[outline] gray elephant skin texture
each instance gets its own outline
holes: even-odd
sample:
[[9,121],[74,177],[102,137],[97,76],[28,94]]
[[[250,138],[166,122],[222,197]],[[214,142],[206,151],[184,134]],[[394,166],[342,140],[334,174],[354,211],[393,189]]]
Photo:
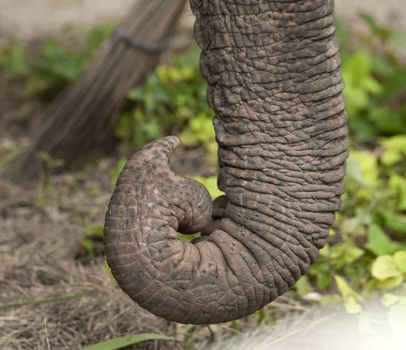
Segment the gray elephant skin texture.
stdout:
[[[288,290],[308,269],[323,246],[340,204],[347,153],[346,137],[347,132],[339,54],[335,36],[334,0],[190,0],[196,18],[195,37],[202,50],[200,64],[202,73],[208,84],[207,100],[214,113],[214,124],[218,146],[219,171],[218,186],[226,195],[212,201],[206,189],[200,183],[176,175],[169,166],[169,158],[179,144],[178,137],[169,136],[150,143],[130,159],[121,174],[109,205],[105,222],[105,252],[108,263],[121,289],[142,307],[165,319],[182,323],[201,324],[219,323],[237,319],[257,311]],[[191,242],[176,239],[177,232],[186,233],[200,232],[200,237]]]

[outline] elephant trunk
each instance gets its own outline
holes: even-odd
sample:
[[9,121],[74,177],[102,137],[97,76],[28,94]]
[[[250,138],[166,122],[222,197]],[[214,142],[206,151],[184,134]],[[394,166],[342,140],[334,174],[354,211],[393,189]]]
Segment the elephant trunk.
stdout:
[[[169,167],[169,157],[180,141],[175,137],[167,137],[147,145],[130,159],[120,177],[106,214],[105,243],[107,260],[121,288],[141,306],[166,319],[183,323],[204,324],[229,321],[255,312],[286,291],[307,269],[324,245],[328,230],[334,219],[334,212],[339,209],[347,154],[346,137],[347,132],[338,49],[334,36],[334,0],[190,0],[196,17],[195,36],[202,50],[201,70],[208,83],[208,102],[215,112],[214,123],[219,150],[219,187],[227,195],[212,202],[206,189],[197,182],[177,176]],[[191,243],[175,239],[177,231],[186,233],[202,231],[201,237]]]

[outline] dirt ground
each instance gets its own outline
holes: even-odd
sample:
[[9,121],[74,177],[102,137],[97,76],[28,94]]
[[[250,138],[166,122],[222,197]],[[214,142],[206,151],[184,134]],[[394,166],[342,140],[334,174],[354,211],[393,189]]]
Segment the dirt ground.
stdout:
[[[88,227],[102,227],[107,204],[111,193],[111,174],[118,160],[108,159],[99,161],[80,172],[52,177],[49,183],[43,182],[23,189],[0,179],[0,349],[14,350],[19,349],[30,350],[34,349],[71,350],[79,349],[83,346],[125,335],[144,333],[156,333],[175,336],[179,339],[187,338],[198,343],[207,341],[210,337],[207,327],[193,328],[193,334],[185,334],[190,330],[180,325],[165,321],[141,309],[119,290],[109,273],[101,256],[86,255],[82,243]],[[157,344],[150,342],[133,348],[140,349],[184,349],[179,343],[169,342]],[[181,170],[183,162],[178,162],[177,168]],[[102,244],[96,239],[95,244]]]
[[[112,174],[119,159],[101,159],[80,172],[46,177],[36,185],[23,188],[0,179],[0,349],[15,350],[49,349],[56,350],[75,350],[88,345],[122,336],[143,333],[157,333],[175,337],[182,342],[147,342],[131,348],[156,350],[207,349],[210,342],[223,340],[240,332],[228,324],[208,327],[204,326],[187,326],[165,321],[138,307],[116,286],[101,256],[85,255],[82,243],[88,228],[102,227],[112,187]],[[192,161],[203,157],[197,151],[175,155],[174,168],[181,174],[190,174],[192,170],[201,174],[208,165],[200,164],[201,169]],[[306,311],[289,293],[273,303],[272,312],[279,316]],[[244,320],[244,331],[256,325],[254,320]],[[101,246],[100,241],[95,238],[94,243]]]
[[[115,284],[104,269],[101,257],[82,261],[75,258],[82,253],[81,243],[86,225],[102,224],[105,209],[108,198],[109,178],[103,175],[110,164],[103,162],[95,169],[91,169],[98,175],[93,177],[85,173],[54,178],[47,190],[40,187],[24,189],[0,181],[0,224],[1,228],[0,245],[0,349],[78,349],[82,346],[120,335],[144,332],[158,332],[164,334],[175,334],[174,326],[143,311],[117,290]],[[152,343],[141,348],[154,348]],[[176,349],[176,345],[172,344],[167,348]]]

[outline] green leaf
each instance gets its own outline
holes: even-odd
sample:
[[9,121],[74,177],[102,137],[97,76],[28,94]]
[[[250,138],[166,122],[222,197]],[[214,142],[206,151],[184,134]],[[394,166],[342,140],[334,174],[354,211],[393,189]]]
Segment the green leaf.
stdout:
[[405,31],[399,32],[401,31],[397,31],[395,32],[394,32],[391,38],[391,41],[396,45],[398,49],[403,50],[404,53],[406,50],[406,33]]
[[346,25],[338,18],[336,18],[336,36],[340,47],[341,55],[343,62],[346,57],[347,57],[348,53],[348,43],[349,33]]
[[[367,142],[375,139],[377,135],[378,131],[370,120],[365,116],[363,112],[351,114],[350,113],[350,117],[348,121],[351,133],[353,134],[353,138],[358,142]],[[347,112],[351,113],[350,111]]]
[[367,232],[368,240],[365,247],[377,256],[387,254],[391,254],[397,251],[402,250],[406,247],[399,243],[393,241],[387,236],[379,226],[375,224],[371,224],[368,229],[368,234]]
[[380,144],[383,146],[384,150],[381,156],[381,162],[385,165],[389,167],[394,165],[400,161],[406,159],[406,135],[397,135],[390,138],[382,139],[380,140]]
[[295,287],[295,288],[297,292],[300,296],[302,296],[308,293],[312,292],[312,287],[307,276],[303,276],[296,282]]
[[343,256],[343,260],[344,264],[351,264],[362,256],[363,256],[365,252],[364,251],[363,249],[359,248],[354,244],[349,244],[345,246],[345,251],[344,249],[345,255]]
[[382,218],[384,222],[384,227],[386,227],[390,230],[403,236],[406,235],[406,216],[396,213],[391,210],[382,208],[384,209],[379,209],[379,214]]
[[90,51],[90,55],[92,55],[95,50],[110,36],[111,36],[113,30],[115,26],[114,23],[107,23],[93,28],[91,28],[86,34],[86,51]]
[[145,334],[132,335],[119,338],[99,343],[94,345],[83,347],[82,350],[111,350],[120,349],[131,345],[138,344],[142,342],[155,340],[178,341],[174,338],[158,334],[148,333],[143,333]]
[[374,17],[365,12],[360,12],[359,15],[362,20],[366,23],[370,30],[372,34],[377,36],[381,39],[388,39],[393,35],[394,31],[393,29],[378,24],[374,18]]
[[383,86],[383,92],[381,96],[382,100],[388,100],[399,95],[402,91],[405,91],[406,87],[406,67],[402,67],[394,71],[392,75],[388,77],[386,82]]
[[359,161],[353,157],[352,157],[350,153],[350,157],[347,160],[346,168],[347,172],[346,175],[346,179],[360,183],[363,181],[363,178],[361,166]]
[[322,290],[329,288],[331,286],[332,280],[331,268],[328,263],[320,262],[315,264],[314,264],[310,266],[309,273],[310,275],[315,277],[316,279],[317,287]]
[[371,273],[373,277],[374,277],[380,281],[384,281],[390,278],[399,278],[401,275],[401,271],[397,267],[395,261],[393,257],[389,255],[383,255],[376,258],[372,265],[371,269]]
[[111,271],[111,270],[108,264],[106,259],[104,259],[102,265],[103,269],[108,277],[110,278],[110,280],[116,284],[117,284],[117,282]]
[[365,151],[352,151],[349,158],[348,163],[348,175],[350,177],[364,186],[373,187],[373,188],[378,187],[379,183],[379,173],[378,169],[377,158],[371,152]]
[[218,189],[217,184],[217,177],[213,176],[209,177],[205,177],[195,176],[191,178],[199,182],[205,186],[209,192],[212,198],[213,199],[214,199],[222,195],[224,195],[224,193]]
[[135,88],[129,91],[127,98],[132,101],[139,102],[139,101],[143,101],[144,95],[144,91],[140,88]]
[[[378,75],[384,80],[386,81],[390,75],[391,76],[393,74],[394,70],[393,64],[386,59],[379,56],[373,55],[372,58],[372,71]],[[385,93],[385,91],[382,92]]]
[[357,314],[361,312],[362,310],[362,306],[354,296],[349,296],[345,301],[344,305],[347,312],[351,314]]
[[112,179],[111,182],[111,186],[113,189],[116,185],[118,178],[120,174],[124,168],[127,162],[127,160],[125,159],[120,159],[117,164],[115,168],[113,170],[111,175]]
[[97,225],[93,226],[89,226],[85,227],[85,231],[87,235],[99,237],[103,237],[104,231],[104,229],[102,225]]
[[38,305],[57,302],[65,301],[73,299],[75,299],[83,297],[83,294],[75,293],[77,294],[69,294],[57,295],[42,299],[34,300],[28,300],[20,301],[4,304],[0,304],[0,310],[5,309],[22,307],[25,306]]
[[403,282],[404,278],[400,275],[397,276],[388,278],[382,281],[379,281],[378,279],[378,287],[382,289],[393,289],[399,287]]
[[396,252],[393,256],[394,262],[398,270],[402,273],[406,273],[406,251],[398,251],[400,252]]
[[382,88],[376,79],[372,75],[372,57],[370,53],[364,50],[358,50],[351,55],[343,66],[343,76],[346,83],[350,87],[356,91],[361,91],[376,94],[382,91]]
[[17,78],[29,74],[29,66],[27,60],[28,55],[24,47],[19,44],[10,44],[0,49],[0,68],[1,72],[8,76],[12,78]]
[[204,144],[210,142],[215,142],[215,135],[211,115],[203,114],[199,114],[190,121],[188,127],[182,132],[180,136],[183,144],[187,146],[195,146],[200,142]]
[[391,174],[390,178],[389,179],[389,188],[395,191],[399,200],[398,204],[397,209],[402,210],[406,210],[406,178],[395,173],[396,174]]
[[398,110],[391,107],[385,106],[377,106],[368,111],[368,116],[369,120],[373,123],[374,128],[382,135],[391,135],[403,132],[406,132],[406,119],[404,113]]
[[363,300],[362,299],[349,285],[345,280],[345,279],[339,276],[335,275],[334,277],[338,288],[343,298],[346,311],[351,314],[356,314],[362,311],[362,308],[359,302]]
[[85,238],[81,241],[81,244],[86,251],[86,252],[90,254],[94,253],[95,249],[95,247],[94,243],[91,239]]
[[321,290],[326,289],[330,287],[332,282],[332,278],[330,274],[326,272],[323,272],[316,275],[316,281],[318,288],[323,289]]
[[335,274],[334,278],[338,288],[341,294],[344,298],[352,295],[355,293],[345,280],[345,279],[340,276],[336,275]]
[[362,50],[358,50],[351,55],[346,63],[343,68],[343,73],[346,77],[346,82],[353,84],[356,86],[360,86],[360,84],[363,84],[364,80],[370,76],[371,65],[371,61],[370,54],[366,51]]
[[45,162],[48,168],[52,170],[59,167],[63,166],[65,163],[63,159],[54,158],[48,153],[44,151],[40,151],[38,152],[37,153],[37,157]]
[[190,242],[194,240],[195,238],[199,237],[199,234],[185,234],[177,232],[176,238],[183,241]]

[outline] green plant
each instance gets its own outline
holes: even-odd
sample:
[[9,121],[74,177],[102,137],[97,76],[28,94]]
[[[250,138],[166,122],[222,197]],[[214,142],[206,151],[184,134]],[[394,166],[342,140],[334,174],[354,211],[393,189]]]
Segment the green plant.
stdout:
[[[367,35],[351,32],[339,21],[337,28],[340,45],[351,140],[351,150],[347,165],[347,174],[342,209],[337,216],[335,225],[327,238],[327,245],[321,252],[319,258],[306,275],[294,287],[299,298],[312,293],[320,293],[321,302],[342,301],[349,312],[357,312],[362,306],[364,298],[371,293],[379,293],[385,305],[397,305],[403,302],[399,295],[403,294],[406,281],[405,268],[406,240],[406,66],[397,53],[406,49],[406,35],[390,28],[381,26],[368,14],[360,15],[369,28]],[[198,62],[199,50],[195,47],[184,54],[175,56],[169,66],[159,66],[148,78],[145,84],[131,91],[117,126],[116,134],[122,140],[138,147],[152,140],[169,133],[178,133],[186,147],[204,147],[209,157],[215,159],[216,147],[212,123],[212,112],[206,105],[206,85],[200,74]],[[17,44],[12,44],[0,51],[0,70],[11,78],[24,78],[30,80],[27,92],[31,95],[49,91],[58,91],[78,75],[97,47],[110,30],[97,34],[78,51],[71,50],[53,41],[47,41],[33,58],[29,60],[27,49]],[[86,256],[101,254],[102,226],[88,226],[81,246]],[[203,178],[194,177],[208,188],[213,198],[223,194],[217,189],[216,177]],[[47,163],[51,173],[63,164],[45,154],[39,154],[40,158]],[[253,316],[260,322],[273,322],[266,309]],[[125,164],[125,160],[120,160],[112,172],[112,186]]]
[[44,190],[50,189],[49,188],[50,180],[56,169],[61,168],[64,164],[64,160],[62,159],[53,158],[51,155],[46,152],[41,151],[37,153],[37,157],[46,164],[45,169],[46,169],[43,181],[43,186]]
[[[327,240],[327,245],[321,252],[319,260],[310,268],[308,276],[301,279],[295,288],[299,296],[315,291],[335,297],[331,299],[344,301],[348,310],[355,312],[362,303],[362,295],[375,291],[395,290],[399,285],[378,282],[374,266],[382,260],[382,256],[391,256],[406,251],[406,101],[401,97],[406,95],[406,67],[389,44],[399,43],[404,34],[386,27],[379,26],[371,16],[364,13],[359,15],[369,28],[369,34],[350,35],[349,31],[339,20],[337,24],[338,38],[340,43],[347,108],[352,145],[351,153],[347,164],[346,191],[343,197],[343,207]],[[211,120],[212,114],[204,102],[205,86],[198,69],[198,52],[195,47],[185,55],[175,57],[171,65],[158,67],[143,86],[135,89],[130,94],[128,104],[117,128],[117,135],[122,139],[139,146],[153,139],[169,133],[179,133],[185,146],[203,146],[214,159],[216,148]],[[221,195],[214,178],[195,178],[204,183],[214,197]],[[375,50],[376,41],[381,46],[381,50]],[[264,315],[258,315],[258,319],[264,319]],[[398,51],[404,49],[398,45]]]
[[77,258],[82,258],[92,256],[97,256],[102,254],[104,249],[103,244],[103,238],[104,230],[102,225],[97,225],[93,226],[89,226],[85,227],[85,235],[82,239],[80,243],[80,250],[77,255]]
[[[369,35],[357,35],[357,49],[351,51],[348,30],[339,22],[338,29],[341,52],[343,76],[346,84],[345,93],[349,118],[349,126],[353,139],[359,143],[372,142],[377,136],[391,136],[401,133],[406,133],[406,103],[404,97],[406,89],[406,67],[389,44],[400,42],[406,42],[406,34],[380,25],[369,15],[361,12],[360,17],[367,25],[369,29]],[[378,54],[369,48],[378,40],[382,50]],[[397,45],[398,51],[403,50],[402,46]]]
[[176,339],[174,338],[158,334],[148,333],[143,334],[131,335],[114,339],[89,346],[83,347],[82,350],[110,350],[121,349],[128,346],[138,344],[147,341],[176,341]]
[[116,185],[117,181],[117,180],[121,172],[126,164],[127,160],[125,159],[120,159],[117,164],[113,169],[111,175],[112,180],[111,181],[111,187],[113,190]]
[[[309,270],[309,274],[296,285],[295,289],[299,296],[303,296],[315,290],[323,295],[322,302],[342,301],[348,312],[357,313],[362,307],[364,297],[376,293],[384,296],[390,293],[398,293],[405,283],[406,255],[406,102],[402,96],[406,96],[406,66],[399,58],[388,42],[392,44],[403,35],[387,27],[380,27],[373,18],[366,14],[361,14],[361,18],[366,22],[370,30],[369,34],[355,36],[356,45],[350,42],[355,39],[340,21],[337,27],[343,62],[343,72],[351,141],[350,155],[347,164],[347,173],[342,208],[328,237],[326,247],[321,250],[319,259]],[[376,42],[380,45],[381,50],[375,52]],[[406,46],[397,48],[398,51],[405,50]]]
[[45,162],[46,162],[47,166],[47,168],[51,170],[55,169],[64,165],[64,161],[62,159],[58,159],[54,158],[50,155],[47,153],[42,151],[37,153],[38,158],[39,158]]
[[78,299],[84,296],[83,295],[83,294],[76,293],[74,294],[70,294],[56,295],[41,299],[31,300],[26,300],[8,303],[0,304],[0,310],[9,309],[11,309],[28,306],[33,306],[51,303],[59,302],[74,299]]
[[[357,313],[362,307],[362,296],[374,293],[386,293],[390,291],[396,291],[405,281],[404,270],[406,266],[404,259],[406,255],[406,236],[405,231],[406,213],[404,203],[404,192],[398,189],[406,188],[406,176],[405,157],[402,151],[400,156],[398,150],[399,141],[404,139],[399,136],[395,136],[397,143],[391,138],[379,140],[377,149],[357,151],[352,150],[348,163],[348,174],[346,180],[346,192],[343,199],[343,208],[329,237],[327,246],[322,250],[319,259],[309,270],[310,282],[321,292],[334,295],[336,289],[342,297],[334,300],[343,301],[347,311]],[[299,294],[304,295],[309,292],[308,288],[304,290],[298,285]],[[388,161],[391,167],[387,167]]]
[[393,288],[399,286],[406,281],[406,248],[405,250],[397,252],[391,255],[382,255],[377,257],[374,261],[371,267],[371,273],[379,287],[384,288]]
[[40,95],[45,97],[51,99],[58,95],[62,90],[76,79],[90,61],[102,42],[111,34],[113,26],[111,23],[92,29],[87,33],[83,44],[77,49],[70,48],[55,39],[47,39],[43,41],[39,49],[34,50],[17,43],[12,43],[0,49],[0,71],[12,79],[21,79],[25,80],[25,94],[29,97]]
[[28,54],[26,50],[23,46],[14,42],[0,49],[0,70],[3,74],[9,78],[13,78],[23,76],[29,74],[29,70],[28,57],[27,59]]
[[128,103],[120,118],[116,131],[117,136],[123,140],[138,147],[152,140],[170,133],[179,133],[185,147],[196,147],[201,145],[205,148],[210,158],[214,160],[217,151],[217,147],[214,140],[214,132],[212,124],[212,117],[213,113],[206,103],[206,85],[199,71],[198,59],[200,52],[198,48],[194,47],[187,52],[179,56],[175,56],[170,65],[166,66],[161,65],[149,76],[144,85],[133,89],[128,96]]
[[113,27],[110,23],[103,26],[92,29],[87,33],[84,44],[77,50],[66,47],[54,39],[45,40],[38,55],[34,57],[31,67],[32,71],[27,83],[26,92],[29,95],[34,95],[39,93],[46,94],[51,97],[55,96],[78,77],[92,58],[99,46],[111,33]]

